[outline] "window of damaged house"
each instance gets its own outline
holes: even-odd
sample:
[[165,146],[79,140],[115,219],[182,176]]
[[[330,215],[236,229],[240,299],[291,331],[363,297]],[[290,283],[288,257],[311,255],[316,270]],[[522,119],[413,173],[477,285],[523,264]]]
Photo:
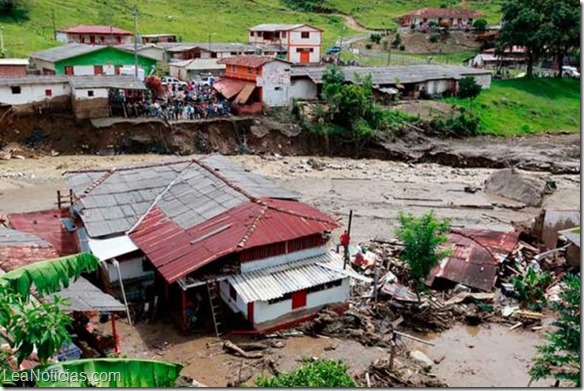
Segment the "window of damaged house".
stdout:
[[310,35],[310,33],[308,32],[301,32],[301,38],[304,39],[309,39]]
[[12,94],[21,94],[21,87],[19,86],[11,86],[11,90]]
[[236,71],[236,66],[235,65],[231,65],[231,72],[235,73]]
[[74,70],[73,66],[66,66],[65,65],[64,70],[65,75],[69,75],[70,76],[74,75]]
[[250,74],[252,73],[252,68],[251,67],[247,67],[247,73]]
[[45,89],[45,96],[50,97],[52,96],[52,90],[50,89]]
[[94,91],[92,90],[88,90],[87,92],[87,96],[89,97],[93,97],[94,95]]
[[286,31],[282,31],[281,34],[281,38],[285,38],[287,37],[287,33]]

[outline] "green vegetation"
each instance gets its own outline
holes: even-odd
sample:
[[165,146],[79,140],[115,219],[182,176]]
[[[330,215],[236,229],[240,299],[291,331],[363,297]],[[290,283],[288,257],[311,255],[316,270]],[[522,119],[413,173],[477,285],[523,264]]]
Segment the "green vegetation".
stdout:
[[525,275],[515,276],[511,281],[514,287],[514,293],[516,297],[522,304],[532,310],[539,311],[543,310],[546,307],[547,303],[545,292],[551,283],[553,279],[549,273],[543,272],[535,272],[530,267]]
[[558,312],[558,319],[551,324],[556,328],[546,334],[546,344],[537,347],[539,354],[534,360],[534,364],[529,372],[533,379],[537,380],[551,376],[560,381],[568,381],[571,387],[581,387],[581,381],[581,357],[580,338],[581,334],[580,319],[581,310],[580,293],[581,280],[579,276],[568,275],[564,278],[563,285],[564,289],[559,295],[560,301],[552,303],[551,307]]
[[480,119],[476,116],[464,111],[462,113],[453,115],[450,117],[445,119],[437,117],[432,120],[430,128],[432,133],[450,137],[466,137],[475,136],[478,134]]
[[478,18],[480,19],[475,20],[473,24],[473,27],[478,31],[486,31],[486,28],[488,24],[487,20],[482,18]]
[[520,45],[525,47],[527,60],[527,77],[533,77],[533,68],[536,63],[547,55],[551,55],[555,57],[558,63],[563,64],[564,56],[575,49],[579,49],[580,43],[580,3],[576,0],[566,0],[559,2],[552,0],[527,1],[523,0],[505,0],[502,6],[503,19],[506,21],[501,30],[497,42],[497,49],[501,52],[504,48],[514,45]]
[[303,365],[290,372],[280,374],[274,377],[259,377],[256,381],[257,387],[283,388],[288,387],[308,387],[312,388],[327,387],[356,387],[355,380],[347,373],[348,369],[345,363],[332,360],[320,360],[308,361],[307,359]]
[[396,231],[396,236],[402,243],[404,248],[399,256],[401,260],[407,263],[409,267],[410,276],[415,280],[417,287],[418,299],[420,299],[419,292],[420,288],[432,269],[443,259],[451,253],[450,249],[442,249],[440,248],[448,239],[446,235],[450,229],[450,223],[448,219],[439,219],[435,217],[433,210],[418,217],[410,213],[399,212],[398,216],[398,220],[400,224]]
[[[135,1],[129,3],[123,0],[80,0],[73,2],[66,0],[0,0],[4,2],[17,4],[16,8],[10,12],[0,12],[0,25],[4,27],[4,37],[7,55],[18,57],[56,45],[53,32],[53,14],[57,29],[83,24],[110,23],[118,27],[133,31],[131,8],[136,3],[140,13],[138,21],[139,32],[143,34],[164,33],[174,33],[180,35],[183,41],[208,42],[210,33],[212,42],[246,42],[248,28],[258,23],[309,23],[324,29],[324,46],[331,46],[338,37],[357,34],[358,32],[347,27],[342,16],[312,12],[302,12],[304,6],[319,10],[332,9],[355,17],[358,22],[370,28],[387,28],[396,26],[394,19],[407,12],[424,7],[439,7],[443,0],[421,0],[414,3],[406,0],[380,0],[375,2],[368,0],[255,0],[252,4],[247,0],[201,0],[194,3],[188,0]],[[489,21],[495,23],[499,20],[499,0],[489,0],[478,2],[467,2],[466,6],[485,12]],[[286,4],[296,3],[293,7]]]
[[[480,133],[498,135],[519,135],[528,133],[565,131],[578,132],[580,128],[580,84],[578,80],[568,79],[539,78],[535,79],[520,78],[505,80],[494,80],[489,89],[485,90],[476,99],[474,104],[474,114],[480,116]],[[467,107],[468,103],[459,98],[451,98],[446,101]]]

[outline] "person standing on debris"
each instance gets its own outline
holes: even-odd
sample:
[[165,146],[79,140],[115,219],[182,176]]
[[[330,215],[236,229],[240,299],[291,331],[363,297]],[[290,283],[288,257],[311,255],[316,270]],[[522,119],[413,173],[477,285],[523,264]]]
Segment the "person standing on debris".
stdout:
[[345,250],[348,248],[350,241],[350,236],[347,231],[348,230],[344,230],[343,234],[341,234],[340,239],[340,243],[337,244],[336,249],[337,254],[339,251],[339,247],[342,246]]

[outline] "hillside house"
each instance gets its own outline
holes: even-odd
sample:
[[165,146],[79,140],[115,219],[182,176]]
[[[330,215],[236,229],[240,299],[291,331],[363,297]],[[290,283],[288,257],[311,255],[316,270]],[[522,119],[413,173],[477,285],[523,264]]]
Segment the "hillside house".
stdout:
[[150,44],[167,43],[171,43],[178,42],[179,40],[176,34],[147,34],[145,35],[140,35],[140,37],[142,44]]
[[[162,48],[154,44],[137,44],[137,50],[138,54],[153,59],[155,59],[159,62],[168,62],[167,52]],[[133,55],[134,51],[134,44],[132,43],[116,46],[116,48],[129,52]]]
[[248,43],[260,46],[271,47],[275,45],[282,47],[286,50],[286,60],[296,64],[300,64],[319,63],[321,59],[322,47],[322,38],[323,30],[306,24],[260,24],[249,29]]
[[76,43],[92,45],[118,45],[130,43],[133,35],[131,32],[111,26],[101,25],[78,25],[80,26],[57,30],[56,39],[58,42],[69,43]]
[[252,45],[236,43],[174,43],[170,44],[159,44],[159,46],[165,48],[168,54],[170,61],[176,60],[209,59],[219,59],[226,58],[238,55],[249,55],[256,54],[257,48]]
[[133,76],[111,76],[107,77],[95,76],[44,76],[30,75],[23,77],[0,78],[0,104],[12,106],[20,112],[30,111],[35,112],[46,110],[71,110],[77,119],[100,118],[115,115],[124,115],[123,108],[112,97],[112,91],[124,91],[124,95],[128,98],[140,94],[147,89],[145,85]]
[[290,74],[291,66],[290,62],[267,56],[235,56],[218,61],[226,66],[224,78],[214,83],[213,87],[225,97],[240,105],[245,105],[257,107],[261,110],[262,104],[272,107],[288,106],[288,92],[290,81]]
[[2,58],[0,58],[0,77],[19,77],[27,75],[27,70],[29,63],[28,59]]
[[433,8],[423,8],[404,14],[399,18],[399,22],[402,27],[408,27],[412,25],[419,26],[429,25],[432,22],[438,25],[445,23],[448,23],[449,28],[458,28],[462,29],[467,28],[471,28],[475,20],[484,15],[480,12],[468,9]]
[[[122,67],[127,66],[134,66],[134,56],[133,52],[110,46],[97,46],[74,43],[52,48],[31,54],[30,56],[32,65],[44,75],[67,75],[71,76],[90,75],[119,75]],[[143,69],[146,75],[155,70],[156,66],[157,60],[139,52],[138,57],[139,67]]]
[[[378,96],[383,96],[387,91],[391,92],[397,89],[403,98],[417,99],[423,95],[430,96],[440,96],[445,93],[457,94],[459,79],[471,75],[484,90],[490,87],[492,76],[492,71],[456,66],[427,65],[394,66],[386,67],[362,67],[348,66],[342,68],[347,81],[353,83],[357,81],[357,75],[362,80],[371,74],[374,92]],[[326,67],[297,67],[292,69],[289,98],[294,99],[313,100],[319,97],[322,87],[322,78],[326,71]]]
[[[105,263],[101,273],[109,284],[119,284],[111,266],[111,260],[118,259],[125,291],[133,297],[140,297],[134,292],[154,283],[159,297],[164,296],[165,309],[178,311],[182,316],[183,325],[187,323],[187,313],[203,301],[210,304],[202,317],[213,320],[218,330],[220,326],[220,307],[227,307],[257,330],[271,329],[314,313],[324,305],[342,305],[349,298],[349,276],[354,274],[349,267],[344,271],[341,259],[326,248],[331,231],[339,226],[338,222],[321,211],[298,201],[298,195],[281,188],[270,180],[246,170],[226,157],[216,155],[201,159],[114,169],[67,172],[65,176],[74,194],[73,214],[80,220],[77,230],[81,241]],[[219,297],[225,306],[219,306]]]
[[488,49],[464,61],[466,65],[477,68],[488,68],[490,69],[502,67],[521,67],[526,63],[527,59],[525,47],[512,45],[513,46],[506,48],[502,54],[496,54],[494,48]]
[[225,64],[219,64],[217,59],[209,58],[211,59],[196,59],[173,62],[169,63],[169,75],[185,81],[190,80],[196,80],[203,76],[213,75],[214,76],[218,76],[224,73],[225,69]]

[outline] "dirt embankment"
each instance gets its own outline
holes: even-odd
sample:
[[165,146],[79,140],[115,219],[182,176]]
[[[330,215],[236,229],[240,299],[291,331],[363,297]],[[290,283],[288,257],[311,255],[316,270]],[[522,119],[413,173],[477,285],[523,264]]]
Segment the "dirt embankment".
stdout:
[[549,171],[556,174],[565,173],[580,173],[580,134],[558,135],[544,135],[510,139],[506,138],[480,137],[465,139],[438,139],[413,131],[402,134],[385,134],[358,153],[348,144],[337,138],[327,139],[302,131],[298,124],[289,121],[283,122],[267,117],[232,117],[198,121],[179,121],[168,123],[155,119],[116,119],[102,123],[76,119],[68,114],[34,115],[18,115],[10,114],[3,118],[0,128],[0,151],[12,142],[24,145],[38,154],[55,152],[69,154],[90,154],[155,153],[187,155],[197,153],[221,153],[226,155],[249,154],[311,155],[368,158],[402,161],[410,163],[437,163],[448,166],[470,168],[495,168],[514,167],[535,171]]

